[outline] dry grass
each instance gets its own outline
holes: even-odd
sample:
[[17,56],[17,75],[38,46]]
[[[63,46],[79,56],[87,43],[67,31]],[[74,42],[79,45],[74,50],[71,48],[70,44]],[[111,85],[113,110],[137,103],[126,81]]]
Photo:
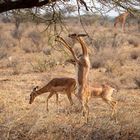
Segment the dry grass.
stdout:
[[[100,27],[99,25],[95,25],[97,29],[89,25],[86,27],[89,33],[94,40],[92,43],[87,38],[86,40],[90,46],[98,48],[90,52],[90,56],[92,63],[92,68],[90,71],[90,81],[105,83],[109,83],[119,88],[119,92],[113,95],[116,100],[118,100],[117,113],[115,114],[115,118],[111,118],[111,108],[100,99],[93,99],[89,102],[90,110],[90,115],[89,122],[87,125],[80,111],[81,107],[74,95],[73,98],[75,105],[71,107],[66,97],[61,95],[59,99],[60,104],[57,108],[55,101],[55,97],[51,98],[49,104],[50,112],[46,112],[45,104],[47,93],[36,98],[33,104],[29,106],[29,96],[31,91],[34,86],[39,85],[40,87],[44,85],[51,79],[55,77],[75,77],[75,68],[71,65],[67,65],[62,67],[62,65],[70,56],[58,46],[52,49],[47,40],[47,34],[40,35],[36,29],[43,29],[45,25],[31,26],[28,22],[28,26],[22,25],[19,27],[23,30],[20,42],[11,36],[11,29],[15,29],[13,23],[1,24],[1,29],[4,34],[0,39],[2,43],[0,51],[0,140],[58,140],[56,139],[65,140],[123,140],[139,140],[140,138],[140,91],[139,85],[140,57],[139,58],[140,47],[139,43],[130,43],[129,39],[131,38],[135,42],[135,38],[139,39],[136,35],[119,32],[114,41],[114,33],[109,32],[113,30],[109,27]],[[76,27],[71,24],[68,26],[73,26],[71,32],[83,32],[78,26]],[[73,43],[71,45],[75,45],[75,51],[79,54],[80,52],[77,44]],[[24,30],[25,26],[28,30]],[[4,40],[3,38],[8,38]]]
[[[0,79],[1,84],[0,112],[1,113],[0,118],[1,125],[0,128],[1,139],[33,139],[37,140],[48,139],[88,139],[124,139],[132,139],[140,137],[139,132],[140,127],[139,112],[140,110],[139,105],[139,90],[131,89],[133,90],[122,90],[115,94],[115,98],[119,101],[116,117],[117,121],[116,121],[110,117],[111,113],[111,109],[104,103],[99,99],[92,99],[89,104],[90,106],[90,119],[87,125],[84,120],[81,116],[82,115],[79,111],[79,104],[77,100],[73,95],[73,98],[76,106],[70,107],[67,98],[63,96],[60,96],[61,105],[57,108],[55,101],[55,97],[51,99],[49,104],[50,112],[46,112],[45,107],[45,100],[46,96],[45,94],[37,98],[33,104],[29,106],[28,101],[29,95],[31,90],[34,85],[44,85],[41,83],[46,83],[50,76],[46,73],[41,74],[33,74],[18,76],[10,76],[6,80],[6,76]],[[61,76],[61,74],[59,75],[56,70],[53,75]],[[67,73],[64,74],[67,75]]]

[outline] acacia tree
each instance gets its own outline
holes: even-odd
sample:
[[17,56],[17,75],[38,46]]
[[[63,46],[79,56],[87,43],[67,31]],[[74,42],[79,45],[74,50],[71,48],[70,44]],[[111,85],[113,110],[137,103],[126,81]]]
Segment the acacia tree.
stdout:
[[[26,13],[25,17],[30,15],[34,17],[32,18],[39,18],[44,21],[48,23],[49,23],[49,25],[58,23],[62,23],[61,18],[61,16],[64,12],[64,14],[68,11],[78,11],[79,16],[80,14],[80,12],[87,11],[88,11],[94,14],[98,12],[104,15],[105,14],[113,9],[120,11],[121,10],[126,10],[133,14],[134,16],[139,17],[140,17],[140,0],[0,0],[0,13],[10,13],[9,15],[13,14],[16,15],[22,15],[20,14],[21,12],[23,16]],[[44,13],[45,11],[45,14],[41,14]],[[48,28],[47,26],[46,30]],[[51,13],[51,17],[50,15]]]
[[[88,9],[89,11],[89,8],[95,8],[101,10],[97,6],[96,8],[96,3],[99,3],[101,8],[102,8],[103,11],[103,9],[108,8],[110,9],[119,7],[129,10],[131,12],[136,12],[136,8],[137,10],[140,6],[140,1],[138,0],[90,0],[87,2],[87,0],[83,1],[85,0],[74,0],[76,1],[79,8],[79,3],[85,7],[87,11]],[[31,8],[38,7],[48,6],[53,3],[53,4],[57,2],[61,2],[60,1],[67,4],[68,1],[72,3],[74,1],[72,0],[0,0],[0,13],[5,12],[11,10],[27,8]],[[87,3],[91,3],[90,4],[90,6],[88,7]]]

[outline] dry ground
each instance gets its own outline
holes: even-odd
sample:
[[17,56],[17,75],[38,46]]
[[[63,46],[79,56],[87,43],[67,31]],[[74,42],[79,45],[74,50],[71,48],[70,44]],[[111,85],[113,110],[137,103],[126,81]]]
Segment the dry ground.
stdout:
[[[24,46],[29,45],[27,40],[21,39],[21,43],[19,48],[18,40],[14,39],[7,33],[6,35],[11,42],[15,47],[0,50],[1,55],[5,50],[6,56],[1,57],[0,64],[0,140],[77,140],[140,140],[140,91],[139,86],[135,83],[134,78],[139,78],[140,66],[140,43],[135,39],[139,40],[139,34],[135,35],[125,34],[119,33],[118,38],[120,45],[118,45],[114,53],[113,49],[106,49],[110,52],[101,51],[104,49],[99,50],[99,52],[91,54],[91,60],[92,58],[95,64],[95,60],[100,63],[100,67],[95,69],[91,69],[90,74],[90,81],[101,82],[107,82],[113,84],[117,87],[119,87],[119,92],[113,95],[116,100],[118,100],[117,113],[115,114],[115,118],[111,118],[111,108],[99,99],[92,98],[89,103],[90,109],[90,117],[89,122],[87,125],[80,111],[80,106],[78,101],[73,95],[73,98],[75,105],[71,107],[66,96],[59,95],[60,104],[57,108],[55,101],[55,97],[51,98],[49,105],[50,112],[46,112],[45,104],[47,93],[36,98],[33,104],[29,105],[29,96],[33,87],[37,85],[41,86],[45,85],[48,81],[54,77],[75,77],[75,68],[71,65],[67,65],[63,66],[58,64],[57,61],[63,62],[68,56],[62,56],[62,52],[53,51],[51,55],[46,55],[37,49],[36,51],[29,50]],[[108,28],[101,28],[99,32],[96,35],[96,45],[103,45],[102,40],[106,46],[109,44],[106,40],[106,36],[111,36],[112,29]],[[7,32],[14,28],[9,29],[4,26],[10,27],[8,25],[1,25],[1,31],[7,29]],[[102,33],[108,34],[103,36]],[[102,39],[98,38],[99,34]],[[94,28],[92,32],[96,32]],[[102,65],[103,59],[105,61]],[[46,67],[46,60],[48,65]],[[30,41],[32,47],[34,47]],[[48,60],[54,60],[51,62]],[[126,41],[121,40],[122,38]]]

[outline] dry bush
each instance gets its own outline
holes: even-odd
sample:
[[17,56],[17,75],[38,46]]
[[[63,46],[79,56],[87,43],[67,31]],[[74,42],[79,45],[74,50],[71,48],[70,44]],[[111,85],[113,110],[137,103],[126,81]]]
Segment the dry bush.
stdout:
[[[10,30],[9,32],[7,28],[6,32],[4,27],[4,29],[2,28],[4,30],[0,31],[2,32],[0,35],[0,48],[2,48],[6,50],[6,51],[10,49],[12,49],[12,47],[15,47],[17,42],[12,38],[10,33],[12,32]],[[2,27],[3,27],[3,26],[2,25]]]
[[48,65],[46,60],[39,60],[35,63],[37,64],[34,64],[30,63],[32,67],[34,72],[43,72],[47,70]]
[[91,68],[95,68],[106,67],[108,68],[109,66],[107,62],[109,62],[109,60],[114,61],[115,60],[117,56],[117,52],[115,48],[109,47],[104,48],[100,49],[100,51],[97,51],[95,55],[92,57],[91,58]]
[[100,59],[96,59],[95,61],[94,59],[94,63],[92,60],[91,64],[92,62],[91,67],[92,68],[97,69],[104,66],[103,65],[103,64],[101,60]]
[[136,77],[135,76],[134,81],[138,88],[140,88],[140,77]]
[[22,36],[23,32],[23,31],[16,28],[12,31],[11,30],[11,34],[13,38],[20,40]]
[[103,49],[101,48],[112,47],[117,47],[121,46],[127,41],[125,36],[114,34],[106,32],[102,32],[104,33],[100,33],[97,35],[96,36],[93,42],[94,47],[98,50]]
[[113,73],[116,69],[118,72],[118,67],[120,70],[120,62],[115,60],[117,59],[116,58],[112,58],[112,60],[108,60],[105,65],[106,71],[110,73]]
[[134,51],[130,53],[130,55],[131,59],[135,59],[134,60],[138,59],[139,55],[140,52]]
[[8,48],[13,45],[10,44],[12,44],[10,39],[9,41],[9,38],[7,38],[1,34],[0,37],[0,44],[2,49],[2,47],[4,48]]
[[93,43],[96,49],[99,50],[101,48],[107,47],[108,46],[108,42],[110,42],[108,37],[107,37],[105,33],[102,33],[104,34],[99,34],[101,35],[97,36]]
[[1,19],[3,23],[10,23],[11,21],[12,20],[7,17],[9,16],[3,16]]
[[42,49],[43,53],[46,55],[51,55],[51,48],[48,48],[46,47]]
[[12,68],[13,72],[12,73],[13,75],[17,75],[20,74],[20,70],[21,70],[18,59],[13,59],[15,60],[9,60],[9,64],[8,62],[7,67],[8,67]]
[[19,69],[18,65],[15,65],[13,68],[13,73],[11,74],[15,75],[19,75],[20,73],[20,67]]
[[135,46],[133,47],[138,47],[140,44],[140,43],[139,39],[138,39],[134,37],[130,38],[129,37],[128,42],[129,44]]
[[120,67],[124,66],[127,60],[129,60],[128,57],[128,53],[121,53],[122,51],[121,52],[119,48],[109,47],[105,47],[107,48],[103,48],[96,52],[94,55],[90,56],[91,64],[91,68],[96,69],[101,68],[105,68],[106,70],[104,71],[112,73],[116,71],[120,72],[119,71]]
[[43,72],[47,71],[47,70],[52,68],[56,66],[56,61],[53,59],[48,60],[40,58],[41,59],[36,60],[36,63],[35,64],[31,63],[30,63],[32,67],[34,72]]
[[102,32],[104,33],[100,33],[96,35],[94,40],[93,43],[96,49],[98,50],[104,47],[111,47],[109,46],[116,47],[120,47],[127,43],[128,43],[134,46],[134,47],[138,47],[140,43],[139,38],[136,37],[132,37],[125,34],[117,34],[106,32]]
[[92,57],[90,57],[91,64],[91,68],[97,69],[101,67],[104,67],[104,62],[103,57],[100,56],[103,56],[98,53],[97,53]]
[[35,45],[32,41],[27,38],[23,38],[22,42],[21,40],[21,45],[22,49],[26,52],[24,53],[32,53],[38,52],[42,51],[38,48],[39,47]]
[[0,49],[0,60],[7,57],[7,51],[5,49],[1,48]]
[[25,52],[26,53],[33,53],[38,52],[38,51],[35,46],[30,46],[26,44],[25,43],[22,47],[22,48]]
[[112,48],[113,47],[118,47],[123,46],[123,44],[127,42],[127,36],[126,36],[122,34],[115,34],[111,36],[113,36]]
[[100,25],[106,27],[110,27],[111,25],[111,21],[112,19],[106,16],[102,16],[104,17],[100,17],[99,24]]
[[28,35],[28,36],[33,42],[36,46],[39,46],[41,40],[41,36],[38,32],[34,31],[31,31]]

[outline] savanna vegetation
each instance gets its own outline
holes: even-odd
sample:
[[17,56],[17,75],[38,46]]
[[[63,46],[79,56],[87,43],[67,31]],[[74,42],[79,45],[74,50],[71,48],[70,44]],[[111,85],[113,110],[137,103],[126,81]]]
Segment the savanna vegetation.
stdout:
[[[79,3],[80,5],[80,10],[86,10],[86,12],[80,16],[69,15],[64,9],[76,12],[73,6],[62,8],[60,17],[57,11],[54,15],[49,10],[42,16],[38,8],[17,10],[10,11],[2,6],[7,1],[2,1],[0,4],[0,12],[8,11],[8,13],[2,13],[0,17],[0,140],[55,140],[59,139],[64,140],[80,140],[139,140],[140,138],[140,53],[140,32],[137,18],[133,17],[128,18],[126,25],[126,32],[123,32],[120,26],[118,27],[117,31],[114,31],[114,17],[102,16],[98,14],[88,13],[86,8],[91,8],[87,2],[87,6]],[[76,78],[75,67],[66,61],[72,58],[69,52],[60,44],[55,41],[55,36],[61,34],[65,39],[74,49],[77,55],[81,55],[81,50],[79,44],[75,41],[68,37],[68,33],[85,33],[89,35],[84,38],[88,46],[88,51],[90,56],[91,66],[89,76],[90,82],[94,84],[99,83],[106,83],[115,87],[119,91],[112,96],[118,101],[117,112],[114,118],[111,117],[111,108],[100,99],[94,98],[89,101],[90,113],[89,122],[85,123],[84,117],[82,115],[81,110],[81,106],[77,98],[73,95],[74,106],[70,106],[69,102],[66,96],[59,94],[59,106],[56,105],[55,96],[50,99],[49,104],[49,112],[46,111],[46,99],[49,93],[38,96],[30,106],[29,101],[29,97],[32,90],[35,86],[43,87],[45,85],[52,79],[56,77],[69,77]],[[100,2],[105,6],[105,2],[108,2],[108,6],[115,5],[120,11],[121,7],[137,15],[136,9],[126,7],[131,3],[126,3],[123,1],[107,1],[101,0]],[[17,9],[24,8],[30,8],[35,6],[39,7],[45,4],[45,2],[39,5],[39,0],[38,3],[21,7],[17,7]],[[11,0],[7,3],[13,4]],[[139,4],[139,1],[133,1],[138,4]],[[50,20],[46,20],[49,16]],[[42,7],[48,9],[48,7]]]

